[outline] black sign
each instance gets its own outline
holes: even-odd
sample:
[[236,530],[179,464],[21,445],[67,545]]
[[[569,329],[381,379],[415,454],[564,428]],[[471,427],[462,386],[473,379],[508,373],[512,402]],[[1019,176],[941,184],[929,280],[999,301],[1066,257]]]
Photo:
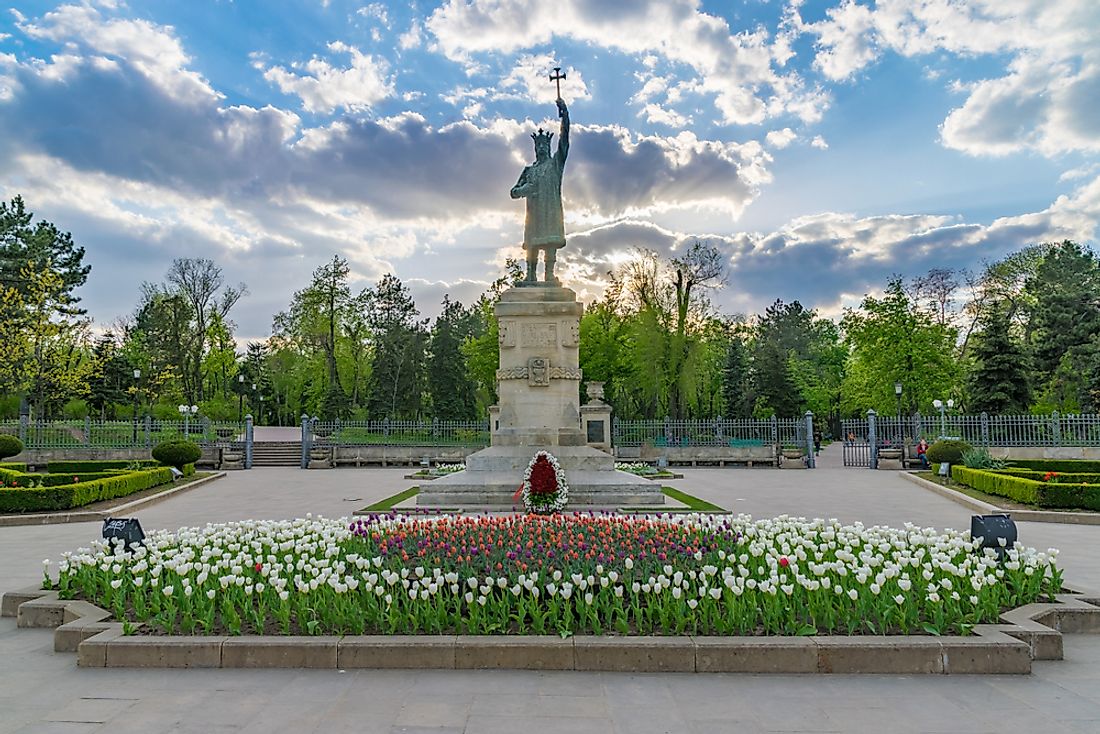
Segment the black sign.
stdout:
[[109,541],[115,538],[120,538],[124,540],[127,549],[143,544],[145,535],[137,518],[108,518],[103,522],[102,538]]
[[604,420],[592,420],[587,422],[587,442],[600,444],[604,443],[605,437]]
[[1013,547],[1018,539],[1017,528],[1013,520],[1006,514],[995,514],[993,515],[973,515],[971,522],[971,538],[983,538],[981,548],[994,548],[1002,559],[1006,550]]

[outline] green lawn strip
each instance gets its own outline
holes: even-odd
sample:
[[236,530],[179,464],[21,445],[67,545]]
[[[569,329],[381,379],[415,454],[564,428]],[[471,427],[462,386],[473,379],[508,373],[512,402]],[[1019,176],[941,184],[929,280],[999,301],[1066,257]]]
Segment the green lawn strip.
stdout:
[[396,505],[412,497],[416,496],[419,492],[419,486],[413,486],[403,491],[383,499],[364,508],[359,512],[384,512],[393,510]]
[[727,512],[726,509],[672,487],[664,486],[661,488],[664,495],[686,505],[689,510],[703,512]]

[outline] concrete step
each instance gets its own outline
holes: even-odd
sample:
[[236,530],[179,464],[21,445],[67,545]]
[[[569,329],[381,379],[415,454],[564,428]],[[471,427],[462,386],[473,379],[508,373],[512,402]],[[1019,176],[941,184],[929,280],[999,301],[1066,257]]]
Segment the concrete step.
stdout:
[[[508,446],[496,446],[481,450],[466,458],[467,471],[519,473],[520,477],[529,464],[537,449],[528,447]],[[555,447],[550,451],[556,458],[567,473],[579,471],[614,471],[614,457],[607,453],[587,446],[575,447]]]
[[[417,507],[494,508],[508,508],[518,503],[513,497],[521,485],[523,474],[514,472],[481,472],[468,470],[422,484],[417,500]],[[640,505],[650,506],[665,505],[665,499],[659,484],[625,472],[613,471],[576,471],[567,473],[570,505],[609,508]]]

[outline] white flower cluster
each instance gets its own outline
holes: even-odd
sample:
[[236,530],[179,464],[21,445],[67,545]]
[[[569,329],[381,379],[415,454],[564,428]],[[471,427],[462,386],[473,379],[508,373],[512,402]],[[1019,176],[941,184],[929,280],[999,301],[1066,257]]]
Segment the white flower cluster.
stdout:
[[653,474],[659,472],[656,468],[644,462],[616,462],[614,467],[618,470],[638,474]]
[[437,632],[461,625],[482,633],[533,617],[532,599],[551,604],[539,624],[559,623],[594,630],[621,628],[643,633],[794,634],[811,622],[822,630],[852,631],[920,630],[922,623],[943,631],[996,618],[1005,604],[1024,604],[1061,585],[1054,548],[1043,552],[1021,546],[1006,550],[1003,562],[963,532],[906,526],[900,529],[785,517],[755,521],[746,516],[687,515],[639,522],[614,516],[592,518],[582,531],[604,528],[632,538],[683,525],[697,532],[707,547],[685,553],[668,547],[667,559],[640,552],[620,555],[613,561],[566,560],[475,574],[467,567],[385,551],[383,544],[393,538],[451,539],[459,523],[474,523],[481,534],[497,526],[522,536],[527,523],[550,523],[565,533],[576,519],[563,516],[531,521],[520,518],[380,518],[355,522],[309,517],[292,521],[249,521],[149,533],[145,544],[131,551],[102,541],[63,556],[59,565],[62,594],[78,592],[120,614],[131,607],[140,618],[176,619],[209,632],[217,615],[232,632],[243,616],[254,629],[263,629],[269,616],[289,631],[291,618],[311,617],[330,630],[380,629]]

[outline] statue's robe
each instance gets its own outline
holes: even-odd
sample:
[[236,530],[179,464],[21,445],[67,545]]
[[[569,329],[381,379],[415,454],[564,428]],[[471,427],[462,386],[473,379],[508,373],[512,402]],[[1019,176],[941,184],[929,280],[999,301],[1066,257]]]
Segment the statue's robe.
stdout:
[[552,247],[560,248],[565,246],[563,211],[561,196],[562,175],[564,167],[564,158],[560,151],[554,155],[524,168],[516,187],[524,187],[530,192],[526,194],[526,215],[523,245],[525,249]]

